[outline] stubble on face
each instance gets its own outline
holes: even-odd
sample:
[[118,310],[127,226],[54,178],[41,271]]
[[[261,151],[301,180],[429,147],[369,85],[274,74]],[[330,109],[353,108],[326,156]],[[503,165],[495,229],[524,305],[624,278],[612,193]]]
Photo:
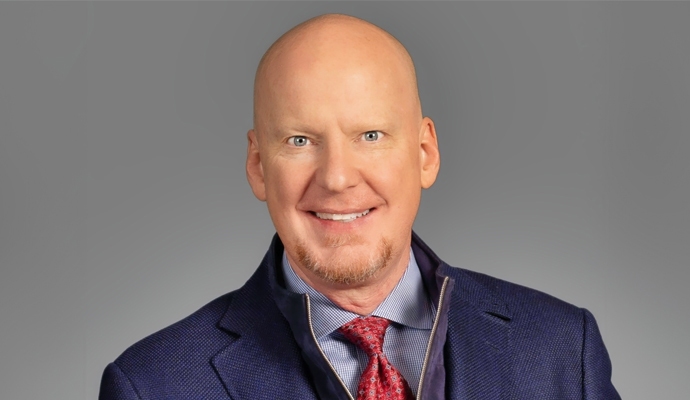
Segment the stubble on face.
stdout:
[[315,275],[320,279],[328,283],[342,285],[356,285],[367,281],[380,271],[386,269],[391,263],[393,248],[389,240],[382,238],[376,252],[368,257],[357,251],[355,244],[360,244],[364,240],[359,237],[347,235],[334,235],[324,238],[326,245],[333,248],[339,248],[339,257],[328,260],[320,260],[313,252],[309,250],[309,246],[302,242],[297,243],[296,247],[297,259],[301,266]]

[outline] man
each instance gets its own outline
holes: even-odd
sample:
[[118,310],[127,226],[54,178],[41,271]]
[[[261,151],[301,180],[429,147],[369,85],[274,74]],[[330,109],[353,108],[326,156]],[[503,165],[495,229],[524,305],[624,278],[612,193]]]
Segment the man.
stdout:
[[135,344],[104,370],[100,399],[542,399],[619,399],[610,379],[610,361],[591,313],[539,292],[445,264],[411,230],[423,189],[435,183],[440,160],[434,122],[422,116],[413,63],[405,48],[388,33],[364,21],[343,15],[325,15],[296,26],[274,43],[261,60],[255,79],[254,128],[248,132],[247,176],[255,197],[266,202],[277,234],[258,270],[242,288],[215,300],[187,318]]

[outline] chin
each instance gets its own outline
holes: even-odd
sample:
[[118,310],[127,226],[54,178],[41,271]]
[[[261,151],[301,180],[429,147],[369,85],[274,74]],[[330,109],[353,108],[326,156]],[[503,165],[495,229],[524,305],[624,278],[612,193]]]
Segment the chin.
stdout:
[[351,285],[363,283],[376,275],[380,271],[385,269],[390,265],[393,251],[392,246],[389,240],[382,238],[376,248],[367,251],[361,248],[360,244],[367,244],[359,237],[354,238],[339,235],[329,238],[325,237],[325,244],[334,250],[326,251],[327,255],[310,248],[303,243],[298,243],[296,247],[296,260],[301,268],[305,269],[327,283],[343,285]]

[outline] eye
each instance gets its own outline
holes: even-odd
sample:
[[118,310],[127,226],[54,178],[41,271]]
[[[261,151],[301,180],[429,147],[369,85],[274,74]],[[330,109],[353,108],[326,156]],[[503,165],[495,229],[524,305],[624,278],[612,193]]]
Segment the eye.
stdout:
[[293,136],[288,139],[288,144],[298,147],[302,147],[307,145],[309,143],[309,139],[304,136]]
[[381,132],[377,131],[366,131],[362,136],[365,141],[375,141],[379,140],[379,139],[382,134]]

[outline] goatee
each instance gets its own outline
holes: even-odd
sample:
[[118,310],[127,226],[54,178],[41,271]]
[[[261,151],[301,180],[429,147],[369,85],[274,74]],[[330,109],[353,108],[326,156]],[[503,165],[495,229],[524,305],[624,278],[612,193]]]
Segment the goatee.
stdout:
[[[392,246],[386,238],[382,238],[375,253],[367,257],[355,248],[342,249],[345,254],[339,258],[326,261],[318,259],[303,242],[297,243],[296,250],[297,260],[303,267],[324,281],[329,283],[345,285],[351,285],[364,282],[389,265],[392,257]],[[338,235],[331,237],[324,238],[327,246],[333,248],[363,243],[364,241],[354,237]]]

